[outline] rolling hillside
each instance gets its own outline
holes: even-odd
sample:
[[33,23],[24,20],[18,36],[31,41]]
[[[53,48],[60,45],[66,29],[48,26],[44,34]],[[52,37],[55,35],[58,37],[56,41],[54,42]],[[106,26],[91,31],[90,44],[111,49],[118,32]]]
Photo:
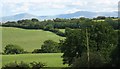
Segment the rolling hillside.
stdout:
[[26,50],[31,52],[32,51],[35,49],[42,47],[41,46],[45,40],[49,40],[50,38],[50,40],[59,41],[61,39],[65,39],[62,37],[58,36],[55,34],[47,31],[39,30],[27,30],[18,28],[6,27],[1,28],[3,29],[0,28],[1,31],[2,29],[2,49],[4,49],[4,47],[8,44],[15,44],[20,46]]

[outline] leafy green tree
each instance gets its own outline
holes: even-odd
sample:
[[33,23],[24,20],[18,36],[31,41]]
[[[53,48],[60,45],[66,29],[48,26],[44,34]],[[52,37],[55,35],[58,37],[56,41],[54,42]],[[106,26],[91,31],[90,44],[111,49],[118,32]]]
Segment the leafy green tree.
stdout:
[[67,27],[65,31],[66,39],[65,40],[60,42],[61,47],[61,51],[64,53],[62,57],[63,57],[63,62],[64,60],[63,64],[67,64],[66,63],[70,65],[74,62],[74,58],[77,57],[81,57],[82,52],[86,50],[85,43],[85,31],[77,29],[78,30],[72,30],[68,28]]
[[98,16],[97,18],[98,20],[107,18],[104,16]]
[[54,29],[53,25],[47,25],[43,28],[48,31]]
[[88,29],[89,35],[89,44],[91,51],[95,51],[100,53],[102,57],[103,55],[105,62],[105,63],[109,63],[111,61],[110,54],[115,47],[116,47],[117,43],[117,34],[114,30],[108,23],[102,22],[97,22],[99,23],[95,23],[91,24],[89,31]]
[[103,58],[99,55],[101,54],[97,53],[90,52],[89,63],[88,62],[88,57],[86,52],[82,53],[82,56],[78,58],[75,59],[75,60],[71,66],[74,67],[88,67],[89,64],[89,67],[102,67],[104,65],[103,60]]
[[114,20],[111,18],[106,18],[105,21],[106,22],[110,25],[115,29],[119,29],[119,24],[120,24],[118,20]]
[[6,45],[4,52],[4,53],[9,54],[20,54],[24,53],[24,49],[16,45],[11,44],[7,44],[9,45]]
[[42,53],[42,50],[40,49],[34,49],[32,53]]
[[[113,28],[108,24],[104,22],[88,22],[86,23],[85,23],[83,28],[81,29],[77,29],[73,30],[67,29],[65,32],[66,38],[65,40],[61,42],[61,47],[62,45],[61,49],[63,53],[64,53],[62,57],[63,57],[64,64],[66,63],[70,65],[76,60],[74,59],[82,56],[80,55],[84,52],[88,52],[87,45],[87,43],[89,43],[89,52],[99,52],[100,54],[104,59],[104,63],[109,63],[111,61],[110,54],[114,48],[115,48],[117,43],[116,34]],[[86,37],[86,31],[88,34]],[[88,35],[88,39],[87,38]],[[88,42],[86,41],[88,40]],[[86,30],[87,28],[87,31]]]
[[118,42],[117,47],[113,50],[111,54],[112,62],[111,62],[114,66],[119,67],[120,65],[120,30],[115,32],[119,33],[118,34]]
[[35,22],[39,22],[39,20],[35,18],[32,18],[32,21]]
[[46,40],[43,45],[42,44],[41,51],[44,53],[55,53],[60,52],[59,45],[58,43],[51,40]]

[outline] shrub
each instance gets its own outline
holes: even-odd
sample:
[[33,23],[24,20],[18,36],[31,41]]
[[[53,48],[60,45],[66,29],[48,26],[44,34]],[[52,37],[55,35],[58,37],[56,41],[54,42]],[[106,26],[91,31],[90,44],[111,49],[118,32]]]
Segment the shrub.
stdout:
[[32,69],[39,69],[45,67],[43,66],[47,66],[43,63],[39,62],[36,62],[34,61],[30,63],[32,67]]
[[31,53],[42,53],[42,50],[40,49],[33,49],[35,50]]
[[102,67],[103,65],[103,58],[97,53],[90,53],[89,60],[89,64],[88,61],[88,57],[86,53],[83,53],[81,57],[75,59],[75,62],[73,62],[72,67],[88,67],[88,63],[89,65],[89,67]]
[[39,62],[35,62],[35,61],[30,63],[26,63],[22,61],[19,63],[15,62],[9,63],[1,67],[3,68],[0,69],[40,69],[44,67],[45,66],[47,66],[43,63]]
[[51,40],[46,40],[42,46],[41,49],[42,53],[56,53],[60,52],[59,45],[58,43]]
[[1,69],[30,69],[30,68],[29,64],[25,63],[21,61],[21,63],[13,62],[14,63],[9,63],[3,66]]
[[9,45],[6,45],[4,52],[6,54],[20,54],[24,53],[24,49],[16,45],[11,44],[7,44]]

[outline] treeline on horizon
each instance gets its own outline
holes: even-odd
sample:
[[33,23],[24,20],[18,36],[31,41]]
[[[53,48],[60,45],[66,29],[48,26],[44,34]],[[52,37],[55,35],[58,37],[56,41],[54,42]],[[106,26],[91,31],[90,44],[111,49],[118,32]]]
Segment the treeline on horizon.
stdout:
[[[28,29],[41,29],[46,31],[50,31],[60,36],[66,37],[64,36],[66,35],[62,32],[58,30],[60,29],[64,29],[67,28],[76,29],[86,27],[85,24],[85,23],[89,23],[87,22],[92,23],[97,23],[102,22],[107,23],[112,26],[115,30],[118,30],[119,23],[120,19],[112,17],[105,17],[99,16],[96,18],[91,19],[82,17],[81,18],[77,18],[65,19],[57,18],[52,20],[48,20],[40,21],[39,20],[35,18],[31,19],[19,20],[15,22],[16,21],[11,21],[11,22],[9,21],[5,23],[2,24],[2,26],[7,27],[14,27]],[[105,21],[102,21],[103,20]]]

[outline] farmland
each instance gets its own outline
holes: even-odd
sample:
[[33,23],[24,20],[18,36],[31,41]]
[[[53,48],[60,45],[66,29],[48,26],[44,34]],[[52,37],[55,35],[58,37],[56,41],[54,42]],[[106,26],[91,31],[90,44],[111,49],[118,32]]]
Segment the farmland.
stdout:
[[2,63],[3,65],[11,62],[15,62],[15,61],[19,62],[23,61],[27,63],[29,62],[33,62],[33,61],[45,63],[47,66],[48,67],[65,67],[68,65],[63,65],[62,62],[62,57],[61,59],[62,53],[43,53],[41,54],[25,54],[11,55],[4,55],[2,56],[3,60],[2,58]]
[[[118,39],[119,37],[119,29],[117,25],[118,21],[113,20],[103,21],[93,21],[89,19],[85,19],[85,18],[79,21],[79,19],[74,19],[63,21],[65,20],[58,19],[51,21],[45,21],[41,22],[36,19],[28,20],[24,20],[16,22],[9,22],[3,25],[3,29],[0,29],[2,32],[3,37],[2,46],[3,48],[1,49],[5,51],[2,52],[2,64],[4,65],[8,63],[17,61],[18,62],[24,61],[25,63],[29,63],[34,61],[37,62],[41,62],[46,63],[47,67],[67,67],[67,65],[63,65],[62,63],[71,65],[69,66],[72,67],[95,67],[105,67],[115,65],[115,66],[119,66],[118,64],[120,60],[120,59],[118,59],[120,55],[119,54],[120,49],[119,48],[120,43]],[[59,43],[58,43],[60,39],[66,39],[62,41]],[[90,58],[89,61],[86,59]],[[17,28],[12,28],[14,27],[19,27]],[[19,48],[22,47],[23,49]],[[90,64],[87,63],[91,62],[90,63]],[[14,66],[12,65],[11,65],[9,66]],[[23,28],[25,29],[20,29]],[[55,23],[56,21],[56,25]],[[114,22],[114,26],[113,24]],[[87,51],[87,55],[86,53]]]
[[2,45],[3,49],[2,47],[3,50],[5,46],[8,44],[15,44],[20,46],[26,50],[31,52],[32,51],[37,48],[40,48],[44,41],[47,40],[51,40],[59,42],[60,39],[65,39],[62,37],[58,36],[55,34],[47,31],[39,30],[29,30],[17,28],[8,27],[4,27],[1,29],[0,27],[0,30],[2,30]]

